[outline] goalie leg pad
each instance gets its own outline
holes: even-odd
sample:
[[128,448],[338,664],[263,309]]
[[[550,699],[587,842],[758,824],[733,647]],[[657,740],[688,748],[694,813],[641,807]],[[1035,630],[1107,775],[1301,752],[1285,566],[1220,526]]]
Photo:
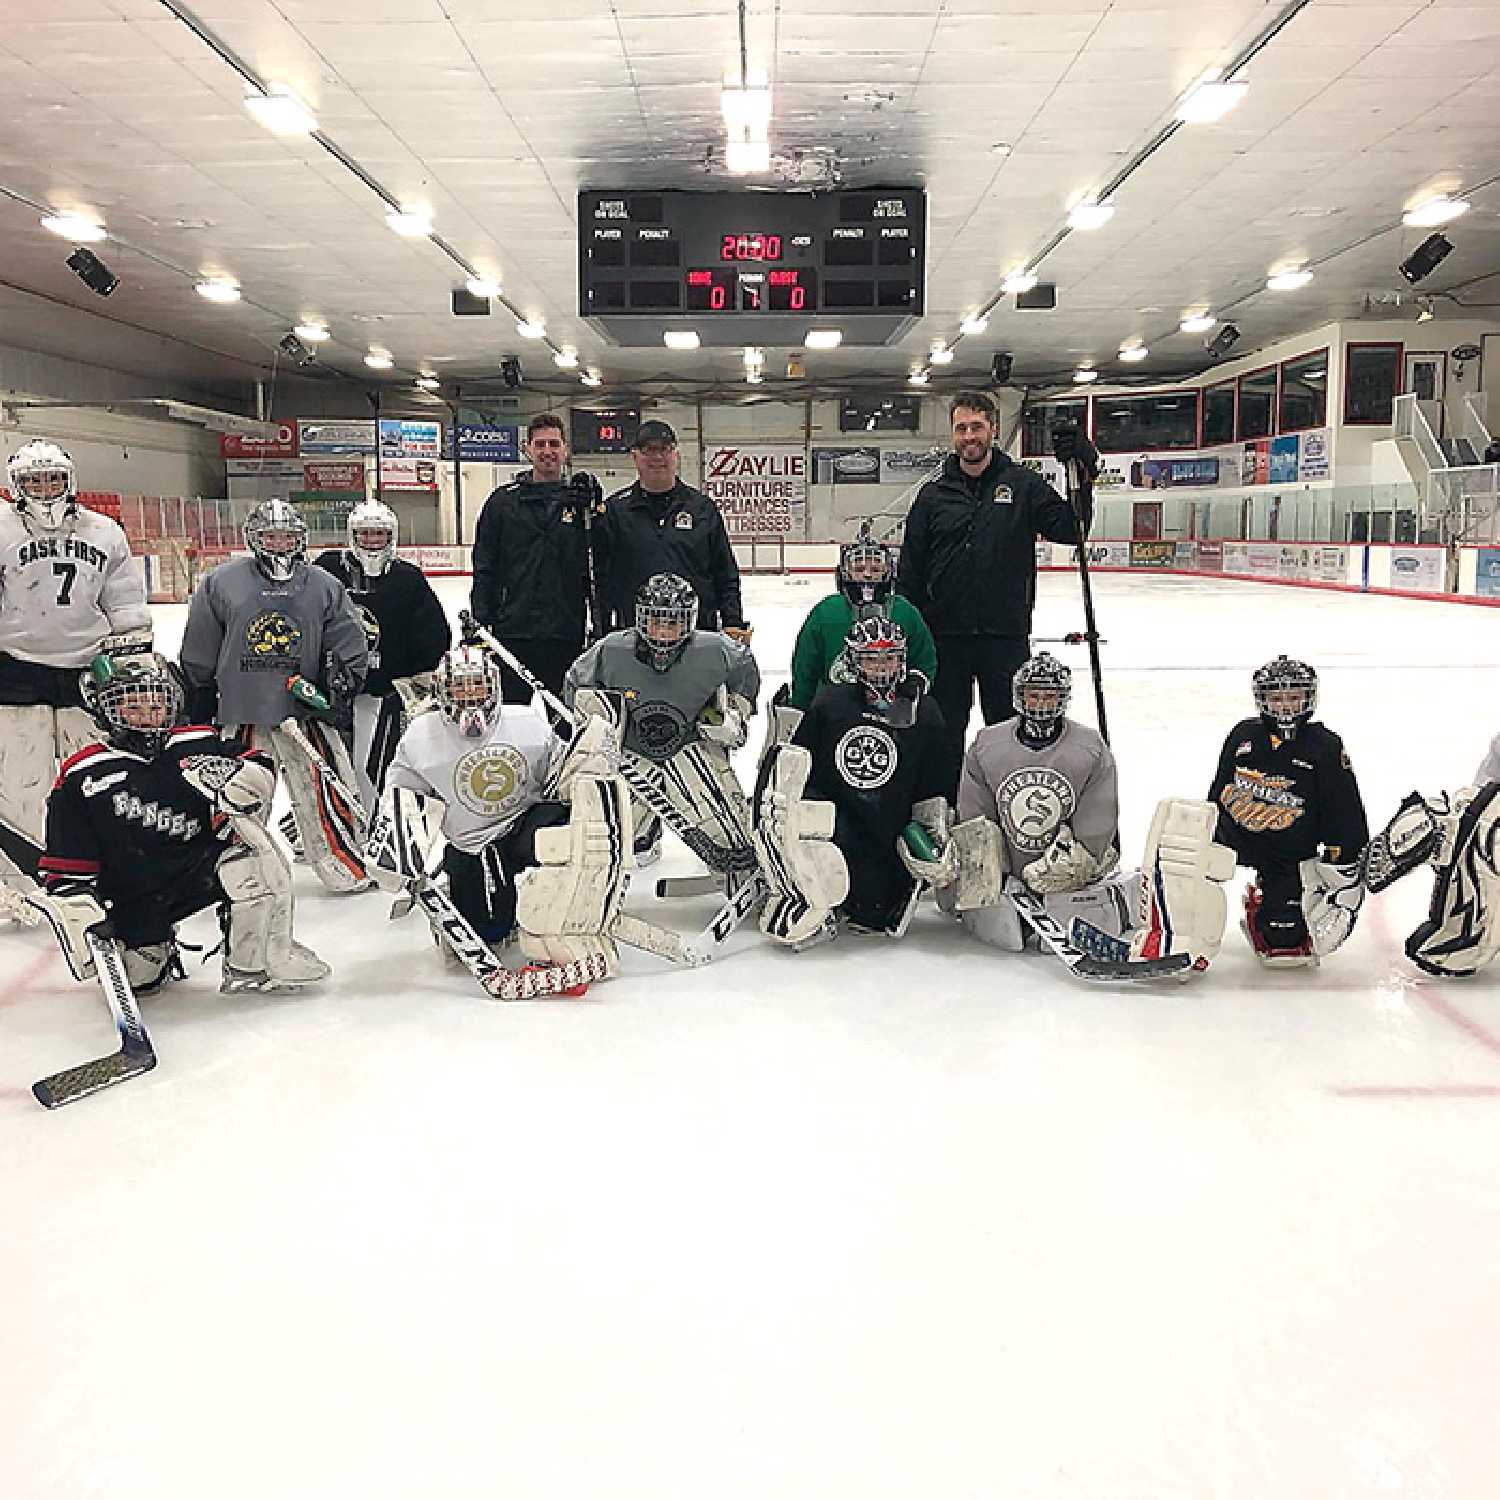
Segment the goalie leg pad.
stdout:
[[1129,940],[1133,937],[1136,913],[1140,907],[1142,876],[1139,871],[1116,872],[1078,890],[1052,893],[1042,898],[1044,908],[1072,936],[1075,922],[1080,922],[1110,936]]
[[279,727],[271,730],[271,740],[278,766],[285,780],[304,856],[326,888],[340,892],[366,889],[370,881],[361,854],[359,834],[362,813],[357,805],[351,805],[347,791],[356,780],[341,738],[336,733],[324,733],[321,726],[309,722],[303,728],[344,784],[342,788],[334,785],[322,767],[310,758],[300,744]]
[[39,848],[44,842],[47,796],[57,773],[55,717],[61,712],[45,705],[0,705],[0,819]]
[[835,817],[833,804],[803,798],[812,756],[804,747],[782,744],[772,746],[756,808],[755,849],[770,892],[759,919],[762,931],[777,942],[794,949],[806,946],[824,930],[834,908],[846,901],[851,883],[844,855],[832,841]]
[[426,876],[433,846],[440,832],[444,809],[439,799],[405,787],[389,787],[369,832],[365,853],[367,870],[383,889],[397,893]]
[[99,742],[101,735],[99,727],[90,714],[82,708],[67,707],[56,709],[55,731],[57,760],[59,764],[90,745]]
[[1435,885],[1427,919],[1406,941],[1405,952],[1420,969],[1438,975],[1468,975],[1485,967],[1500,949],[1500,826],[1500,783],[1491,782],[1478,789],[1469,788],[1457,795],[1442,841],[1443,864]]
[[291,936],[294,905],[290,869],[264,829],[251,818],[236,825],[240,841],[218,858],[217,877],[228,903],[223,918],[225,934],[224,990],[298,987],[327,977],[330,967]]
[[1138,930],[1132,940],[1131,958],[1159,958],[1186,952],[1199,967],[1205,965],[1219,952],[1227,918],[1227,904],[1222,885],[1233,876],[1235,861],[1233,851],[1213,840],[1218,812],[1207,802],[1190,799],[1165,799],[1158,805],[1149,832],[1141,867],[1142,881],[1138,911]]
[[580,776],[574,780],[567,824],[538,830],[534,838],[537,866],[523,873],[518,881],[516,914],[524,953],[529,960],[559,964],[600,958],[609,974],[617,971],[618,957],[613,941],[606,935],[620,909],[628,879],[632,833],[630,802],[624,783],[617,777],[599,778]]

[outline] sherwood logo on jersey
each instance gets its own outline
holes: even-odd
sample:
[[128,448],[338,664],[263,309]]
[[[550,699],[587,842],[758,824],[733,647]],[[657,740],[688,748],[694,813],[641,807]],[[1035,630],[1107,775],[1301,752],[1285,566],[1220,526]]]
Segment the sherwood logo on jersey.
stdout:
[[112,807],[117,817],[124,821],[138,822],[145,828],[170,838],[189,843],[202,829],[201,820],[169,807],[162,807],[155,800],[143,804],[138,795],[118,791],[112,799]]
[[859,724],[846,731],[835,748],[835,764],[840,774],[848,784],[860,790],[873,790],[885,785],[894,775],[898,759],[895,742],[886,730],[876,725]]
[[456,764],[453,777],[455,794],[462,805],[472,812],[485,817],[501,816],[511,808],[528,776],[527,762],[518,750],[508,745],[487,745],[468,752]]
[[1003,780],[996,793],[997,813],[1009,840],[1022,851],[1039,853],[1050,845],[1059,825],[1071,818],[1076,804],[1074,789],[1066,777],[1049,766],[1018,769]]

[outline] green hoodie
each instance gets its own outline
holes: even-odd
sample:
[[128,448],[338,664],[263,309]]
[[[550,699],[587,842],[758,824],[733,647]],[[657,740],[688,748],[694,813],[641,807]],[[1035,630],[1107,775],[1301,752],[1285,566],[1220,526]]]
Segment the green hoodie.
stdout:
[[[805,712],[819,688],[835,679],[833,671],[843,654],[845,638],[856,617],[853,605],[841,591],[823,598],[808,614],[798,634],[792,659],[791,704]],[[889,599],[889,613],[893,622],[903,628],[908,640],[908,669],[922,672],[930,685],[934,681],[937,663],[933,639],[918,610],[902,596],[892,594]]]

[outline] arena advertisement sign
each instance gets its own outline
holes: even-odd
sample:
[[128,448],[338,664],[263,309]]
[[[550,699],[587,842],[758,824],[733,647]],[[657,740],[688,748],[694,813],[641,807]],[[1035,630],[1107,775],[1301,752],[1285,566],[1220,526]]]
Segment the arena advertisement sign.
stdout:
[[1240,479],[1243,485],[1262,485],[1268,483],[1270,467],[1270,444],[1268,439],[1259,439],[1245,444],[1243,448]]
[[374,454],[376,445],[375,423],[370,420],[339,420],[299,419],[297,424],[300,453],[305,456],[349,454]]
[[239,460],[265,458],[291,459],[298,456],[298,431],[295,423],[288,421],[277,424],[275,436],[261,436],[226,433],[219,434],[219,456],[226,460]]
[[438,486],[438,463],[431,459],[397,458],[382,458],[379,469],[379,482],[382,489],[421,490],[435,490]]
[[[1124,540],[1109,541],[1089,541],[1086,555],[1089,568],[1129,568],[1131,561],[1131,542]],[[1056,567],[1076,568],[1078,564],[1077,548],[1064,542],[1052,545],[1052,565]]]
[[[460,424],[457,429],[458,455],[460,462],[514,464],[522,462],[518,426],[508,424],[486,425]],[[451,457],[451,444],[445,444],[445,457]]]
[[761,443],[711,446],[705,450],[703,490],[718,506],[731,536],[786,535],[803,530],[807,493],[807,451],[799,445]]
[[1198,571],[1207,572],[1223,572],[1225,568],[1225,544],[1220,540],[1200,540],[1196,545],[1196,566]]
[[381,457],[438,459],[442,452],[442,429],[439,421],[381,418],[379,424],[379,441]]
[[363,492],[365,484],[365,473],[363,461],[357,460],[308,461],[303,464],[303,489],[308,492],[331,494],[353,492]]
[[1442,549],[1434,547],[1413,548],[1396,546],[1390,552],[1391,588],[1433,593],[1444,592],[1445,559]]
[[1190,487],[1217,486],[1220,476],[1220,460],[1216,457],[1202,457],[1155,459],[1143,457],[1131,463],[1130,482],[1132,487],[1149,490],[1172,487]]
[[1133,541],[1129,542],[1129,565],[1133,568],[1162,568],[1171,567],[1175,560],[1176,543],[1170,540],[1154,539]]
[[878,485],[881,481],[881,454],[877,445],[844,447],[820,447],[812,450],[812,482],[816,484],[858,485]]
[[1475,589],[1477,596],[1491,598],[1500,598],[1500,547],[1482,547],[1477,549]]
[[1268,457],[1268,482],[1272,484],[1290,484],[1298,482],[1298,439],[1296,435],[1286,435],[1271,440]]
[[1300,434],[1300,448],[1296,478],[1302,482],[1326,481],[1330,476],[1331,454],[1329,428],[1318,428]]
[[910,485],[917,480],[932,476],[944,461],[946,450],[934,447],[921,449],[886,448],[880,453],[881,483]]

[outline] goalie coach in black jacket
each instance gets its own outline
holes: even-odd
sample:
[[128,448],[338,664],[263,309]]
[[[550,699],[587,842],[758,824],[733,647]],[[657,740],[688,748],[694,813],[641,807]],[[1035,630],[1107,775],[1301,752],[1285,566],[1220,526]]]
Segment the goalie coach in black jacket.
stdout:
[[[939,475],[922,486],[909,512],[901,551],[898,588],[929,624],[937,651],[936,700],[961,757],[976,681],[986,725],[1013,716],[1011,677],[1030,654],[1029,638],[1036,587],[1036,538],[1075,544],[1079,533],[1071,506],[1038,473],[1016,462],[995,445],[996,409],[988,395],[960,391],[949,404],[953,448]],[[1086,536],[1091,519],[1097,452],[1077,429],[1057,430],[1053,448],[1060,461],[1080,460],[1085,479],[1079,495]]]

